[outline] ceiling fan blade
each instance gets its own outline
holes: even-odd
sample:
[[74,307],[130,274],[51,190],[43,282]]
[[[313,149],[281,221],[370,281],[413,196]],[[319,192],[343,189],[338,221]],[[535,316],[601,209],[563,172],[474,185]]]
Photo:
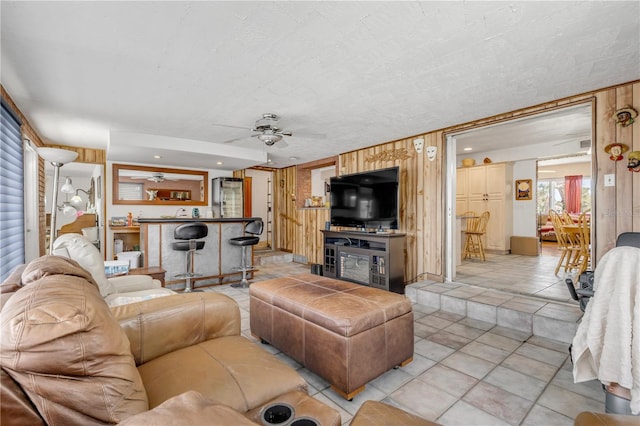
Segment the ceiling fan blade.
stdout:
[[235,142],[240,140],[247,139],[247,137],[245,136],[241,137],[235,138],[222,142],[223,144],[227,144]]
[[249,127],[239,126],[229,125],[223,124],[219,124],[213,123],[212,125],[214,126],[223,127],[240,129],[247,130],[251,130],[253,129]]

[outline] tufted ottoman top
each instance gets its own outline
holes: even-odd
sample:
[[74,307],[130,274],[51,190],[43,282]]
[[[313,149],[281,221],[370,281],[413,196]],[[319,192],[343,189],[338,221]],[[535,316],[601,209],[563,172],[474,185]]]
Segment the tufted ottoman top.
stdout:
[[301,274],[253,283],[250,287],[250,296],[261,300],[324,328],[346,337],[352,336],[410,312],[412,308],[410,301],[403,295],[334,279],[311,274]]

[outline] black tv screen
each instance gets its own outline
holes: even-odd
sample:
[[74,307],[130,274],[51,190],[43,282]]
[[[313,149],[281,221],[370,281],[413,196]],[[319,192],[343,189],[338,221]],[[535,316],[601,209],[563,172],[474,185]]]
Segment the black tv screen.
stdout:
[[344,227],[398,229],[399,167],[390,168],[334,177],[330,178],[330,213],[331,225]]

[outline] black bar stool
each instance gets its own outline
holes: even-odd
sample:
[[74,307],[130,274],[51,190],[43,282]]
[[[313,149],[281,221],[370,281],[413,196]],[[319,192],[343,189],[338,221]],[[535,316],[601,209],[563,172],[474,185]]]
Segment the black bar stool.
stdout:
[[180,241],[173,241],[172,246],[173,250],[180,251],[186,251],[186,273],[176,275],[175,278],[183,278],[186,280],[184,292],[190,292],[194,291],[192,286],[191,279],[203,275],[194,273],[193,268],[193,260],[196,250],[200,250],[205,247],[205,242],[198,239],[208,236],[208,228],[206,224],[198,222],[188,223],[177,226],[174,231],[174,238]]
[[240,283],[231,284],[231,287],[238,288],[248,288],[249,286],[246,276],[248,271],[254,270],[254,266],[247,265],[247,247],[258,244],[259,238],[263,231],[263,220],[257,220],[246,223],[244,231],[247,235],[229,239],[229,244],[242,247],[242,262],[240,268],[234,268],[234,270],[242,271],[242,279]]

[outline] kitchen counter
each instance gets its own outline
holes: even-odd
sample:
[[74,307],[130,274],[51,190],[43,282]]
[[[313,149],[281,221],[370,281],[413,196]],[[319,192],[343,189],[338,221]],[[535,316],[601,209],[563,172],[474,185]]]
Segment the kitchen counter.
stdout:
[[202,217],[198,218],[186,217],[168,217],[166,218],[160,217],[158,218],[139,218],[138,221],[140,223],[171,223],[192,222],[215,223],[219,222],[226,223],[243,222],[247,222],[257,220],[262,218],[256,217],[228,218],[206,218]]
[[[149,268],[155,267],[164,269],[166,273],[165,277],[166,287],[177,290],[183,289],[185,280],[175,277],[186,272],[186,260],[187,252],[173,250],[172,246],[175,241],[174,234],[175,228],[182,224],[198,222],[207,224],[208,235],[200,240],[205,242],[203,249],[197,250],[193,258],[194,272],[200,276],[192,279],[194,288],[223,284],[240,281],[242,273],[233,269],[240,267],[242,256],[242,247],[230,245],[228,239],[243,236],[246,223],[260,219],[259,217],[225,218],[201,218],[181,217],[161,218],[139,218],[138,222],[140,226],[140,248],[143,253],[144,267]],[[253,247],[248,247],[248,255],[253,260]],[[251,272],[249,278],[252,278]]]

